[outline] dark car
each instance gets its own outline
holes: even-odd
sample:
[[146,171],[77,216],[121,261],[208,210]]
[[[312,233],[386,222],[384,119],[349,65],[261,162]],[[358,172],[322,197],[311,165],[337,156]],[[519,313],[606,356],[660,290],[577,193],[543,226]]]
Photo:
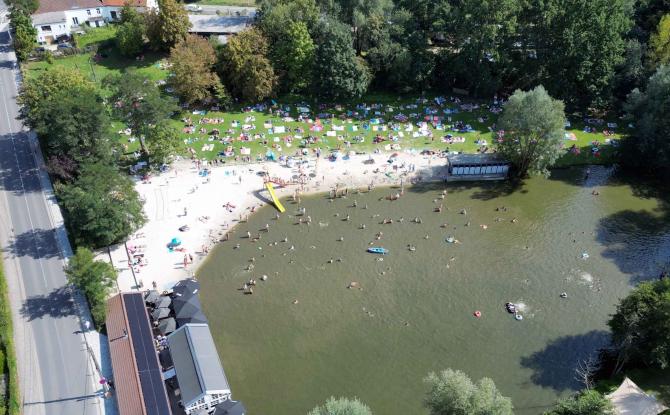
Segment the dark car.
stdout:
[[62,44],[58,44],[57,48],[60,49],[69,49],[73,48],[73,46],[69,44],[65,43],[60,43]]

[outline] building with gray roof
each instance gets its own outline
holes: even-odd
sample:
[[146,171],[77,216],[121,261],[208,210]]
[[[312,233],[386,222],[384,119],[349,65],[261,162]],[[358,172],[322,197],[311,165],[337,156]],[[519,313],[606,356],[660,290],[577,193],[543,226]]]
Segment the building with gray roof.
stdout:
[[181,402],[187,415],[209,412],[219,404],[230,398],[231,391],[220,360],[208,324],[186,324],[168,336],[168,344],[173,361],[176,378],[179,386]]

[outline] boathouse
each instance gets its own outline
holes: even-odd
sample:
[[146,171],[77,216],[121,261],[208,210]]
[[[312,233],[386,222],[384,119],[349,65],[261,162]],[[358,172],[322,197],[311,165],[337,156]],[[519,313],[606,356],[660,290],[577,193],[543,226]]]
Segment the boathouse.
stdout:
[[507,178],[511,164],[495,154],[451,154],[447,156],[447,181],[463,181],[486,180],[503,180]]

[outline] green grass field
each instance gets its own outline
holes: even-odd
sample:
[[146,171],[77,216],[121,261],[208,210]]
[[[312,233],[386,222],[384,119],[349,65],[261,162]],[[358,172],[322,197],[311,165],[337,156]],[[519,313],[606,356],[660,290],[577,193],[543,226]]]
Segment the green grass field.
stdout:
[[[241,105],[228,112],[208,111],[203,115],[184,111],[171,121],[179,131],[183,146],[182,155],[194,154],[198,157],[206,159],[218,158],[223,150],[230,149],[238,156],[243,147],[249,150],[253,159],[263,158],[268,150],[278,155],[292,155],[306,144],[303,140],[310,135],[316,137],[316,143],[306,145],[310,149],[320,148],[324,153],[334,150],[362,152],[369,152],[379,149],[383,151],[401,151],[444,150],[473,153],[481,147],[477,144],[481,139],[491,148],[494,138],[490,130],[498,117],[485,108],[445,115],[441,107],[436,115],[443,118],[444,131],[428,127],[434,138],[414,137],[418,122],[423,120],[428,109],[438,109],[432,102],[432,97],[427,97],[426,102],[418,103],[416,96],[394,96],[387,94],[370,94],[362,100],[337,106],[333,105],[321,108],[314,102],[309,102],[311,118],[320,113],[331,113],[335,119],[322,119],[323,131],[310,131],[311,123],[295,121],[298,116],[297,105],[305,98],[292,96],[278,99],[272,115],[267,111],[245,112]],[[118,74],[128,70],[134,70],[154,81],[166,80],[168,73],[162,66],[165,61],[165,55],[147,53],[142,60],[124,58],[114,47],[105,47],[96,54],[85,54],[57,58],[52,65],[59,65],[78,69],[93,81],[100,82],[109,74]],[[601,164],[610,162],[615,151],[612,145],[604,145],[603,126],[598,127],[599,133],[583,133],[584,125],[579,119],[571,119],[572,125],[567,131],[574,134],[576,141],[564,140],[566,149],[574,144],[579,150],[579,154],[566,152],[557,163],[559,167],[577,164]],[[375,131],[373,126],[365,127],[372,118],[382,118],[386,124],[398,114],[405,114],[414,131],[405,131],[407,124],[399,125],[402,133],[394,132],[395,140],[376,144],[372,141],[378,134],[387,139],[392,131]],[[115,28],[111,26],[89,31],[78,40],[88,45],[109,41],[114,36]],[[26,65],[27,77],[35,76],[51,65],[45,62],[32,62]],[[140,147],[137,141],[120,133],[119,140],[130,154]],[[365,116],[359,117],[352,113],[360,102],[375,104],[380,108],[370,110]],[[474,129],[470,132],[454,132],[447,126],[458,121],[468,124]],[[449,144],[442,140],[448,134],[464,138],[465,142]],[[246,132],[254,139],[247,141],[241,138],[242,128],[246,123],[250,128]],[[192,132],[186,131],[183,119],[191,119],[196,129]],[[223,119],[220,124],[201,124],[202,118]],[[594,155],[591,150],[593,141],[601,143],[599,155]],[[270,131],[269,125],[285,128],[286,132],[274,134]],[[275,114],[278,109],[286,110],[293,121]],[[220,133],[217,139],[210,133],[217,128]],[[457,109],[459,105],[449,104],[444,108]],[[329,133],[334,125],[343,130]],[[620,138],[619,133],[609,137],[612,141]],[[123,130],[122,124],[115,124],[115,130]]]
[[6,282],[0,260],[0,368],[7,384],[6,390],[0,392],[0,415],[19,415],[21,412],[20,397],[16,359],[14,348],[13,337],[12,323]]

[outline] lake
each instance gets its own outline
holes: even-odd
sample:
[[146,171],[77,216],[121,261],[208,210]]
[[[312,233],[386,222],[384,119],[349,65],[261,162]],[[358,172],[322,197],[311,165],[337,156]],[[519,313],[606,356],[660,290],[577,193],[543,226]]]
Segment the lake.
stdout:
[[[329,200],[327,193],[303,198],[299,205],[285,200],[287,211],[276,220],[273,206],[266,206],[234,229],[229,240],[214,248],[197,274],[202,286],[200,295],[235,399],[242,400],[251,415],[303,415],[330,396],[360,397],[378,415],[423,414],[424,378],[429,372],[449,368],[464,370],[473,380],[490,376],[504,395],[511,397],[517,414],[540,414],[557,399],[581,387],[574,379],[573,367],[608,343],[607,321],[617,302],[637,282],[654,277],[670,254],[670,206],[644,185],[622,181],[611,167],[591,167],[589,176],[583,168],[555,171],[550,178],[532,178],[516,188],[507,183],[449,184],[443,200],[443,182],[406,188],[403,196],[394,201],[386,198],[399,190],[386,188]],[[518,304],[524,320],[518,321],[503,308],[507,301]],[[382,246],[390,251],[384,257],[365,252],[369,246]],[[252,295],[245,295],[241,286],[250,279],[258,280]],[[460,243],[447,243],[450,236]]]

